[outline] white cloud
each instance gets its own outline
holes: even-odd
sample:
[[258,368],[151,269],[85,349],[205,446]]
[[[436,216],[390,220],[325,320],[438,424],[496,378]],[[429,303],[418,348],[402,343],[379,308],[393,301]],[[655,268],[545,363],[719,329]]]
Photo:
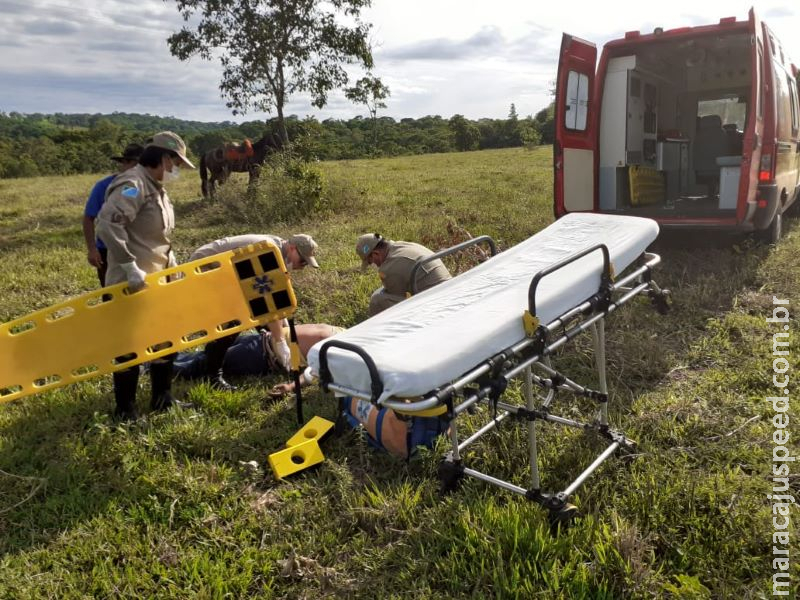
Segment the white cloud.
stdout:
[[[393,92],[383,113],[398,118],[438,114],[446,118],[458,112],[470,118],[505,117],[512,101],[521,115],[533,114],[550,103],[549,91],[554,80],[562,31],[596,42],[598,46],[631,30],[651,31],[657,26],[667,28],[713,23],[726,16],[747,17],[746,13],[732,13],[729,2],[676,0],[663,4],[643,3],[541,3],[519,0],[468,1],[460,0],[375,0],[364,16],[372,23],[377,73]],[[0,0],[0,110],[7,112],[136,112],[207,121],[237,121],[267,118],[260,112],[234,118],[218,92],[220,65],[198,59],[182,62],[170,55],[165,39],[184,25],[174,3],[157,0],[85,0],[81,3],[68,0]],[[795,5],[770,0],[756,3],[756,10],[783,42],[789,55],[800,61],[800,37],[795,34],[800,21]],[[366,113],[364,107],[347,102],[341,93],[333,93],[325,110],[316,111],[302,95],[291,99],[286,114],[344,118]]]

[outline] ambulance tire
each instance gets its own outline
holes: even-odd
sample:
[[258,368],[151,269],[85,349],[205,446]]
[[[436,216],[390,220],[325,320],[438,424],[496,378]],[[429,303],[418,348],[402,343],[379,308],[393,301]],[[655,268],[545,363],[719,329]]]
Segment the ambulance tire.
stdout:
[[779,209],[775,214],[769,225],[764,229],[756,232],[756,237],[765,244],[776,245],[782,237],[782,215]]
[[775,215],[772,221],[766,231],[767,236],[766,241],[770,244],[774,245],[778,243],[782,236],[782,214],[779,210]]

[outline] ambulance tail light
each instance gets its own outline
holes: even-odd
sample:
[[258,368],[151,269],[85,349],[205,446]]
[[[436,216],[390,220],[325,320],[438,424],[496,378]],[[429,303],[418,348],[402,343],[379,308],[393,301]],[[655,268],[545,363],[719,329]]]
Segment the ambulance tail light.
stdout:
[[767,182],[771,181],[772,177],[772,157],[771,153],[764,153],[761,157],[759,172],[759,182]]
[[764,190],[759,187],[756,193],[756,204],[758,209],[766,209],[768,205],[768,201],[764,194]]

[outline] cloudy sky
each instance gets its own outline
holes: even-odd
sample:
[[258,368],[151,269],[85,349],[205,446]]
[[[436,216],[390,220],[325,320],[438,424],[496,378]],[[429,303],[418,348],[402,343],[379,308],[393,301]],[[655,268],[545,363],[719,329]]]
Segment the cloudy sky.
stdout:
[[[727,15],[745,19],[750,5],[712,0],[675,0],[657,3],[614,3],[586,0],[571,3],[510,0],[375,0],[364,16],[371,24],[377,73],[392,90],[383,114],[399,118],[439,114],[447,118],[457,113],[473,118],[507,116],[512,101],[521,115],[534,114],[549,103],[562,31],[601,44],[630,30],[650,32],[657,26],[668,28],[712,23]],[[197,59],[182,63],[170,55],[165,39],[183,25],[172,0],[0,0],[0,112],[83,113],[135,112],[203,121],[237,121],[267,118],[266,114],[252,113],[234,118],[218,92],[220,72],[218,64]],[[771,26],[797,64],[800,60],[800,10],[796,2],[766,0],[753,3],[759,16]],[[348,118],[366,112],[335,94],[324,111],[315,110],[302,96],[291,99],[286,115]]]

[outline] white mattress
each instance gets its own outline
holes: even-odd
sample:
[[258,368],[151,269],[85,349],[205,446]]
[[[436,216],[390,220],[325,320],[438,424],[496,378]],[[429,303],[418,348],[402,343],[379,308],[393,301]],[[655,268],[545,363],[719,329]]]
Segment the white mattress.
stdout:
[[[658,235],[658,225],[650,219],[581,213],[567,215],[525,241],[493,257],[484,263],[452,279],[425,291],[339,334],[334,338],[361,347],[375,362],[385,388],[379,402],[389,398],[415,398],[451,382],[494,354],[525,338],[522,316],[528,305],[528,292],[531,280],[541,270],[588,247],[601,243],[608,247],[617,275],[637,258]],[[536,315],[544,325],[598,291],[603,254],[597,251],[542,279],[536,294]],[[364,363],[356,354],[332,347],[327,353],[332,382],[370,395],[370,378]],[[310,348],[308,362],[314,375],[319,375],[319,350],[324,341]]]

